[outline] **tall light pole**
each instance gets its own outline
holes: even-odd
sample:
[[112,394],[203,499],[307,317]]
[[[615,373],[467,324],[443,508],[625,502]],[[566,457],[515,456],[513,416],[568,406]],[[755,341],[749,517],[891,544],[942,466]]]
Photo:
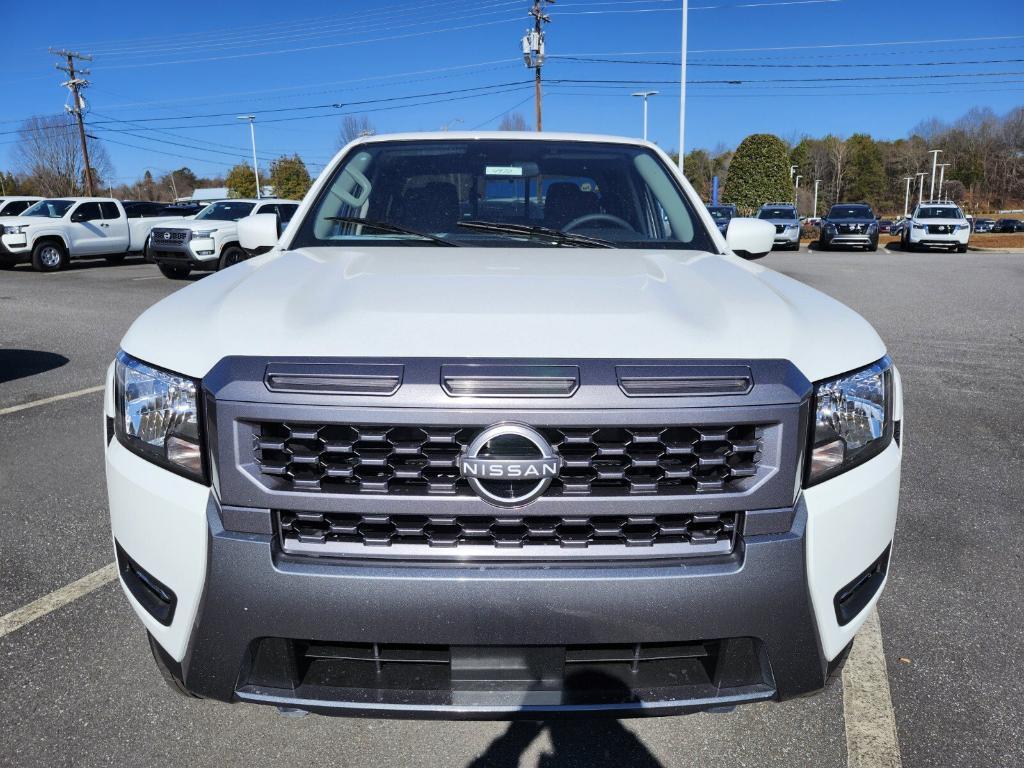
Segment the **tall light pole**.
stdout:
[[442,132],[448,132],[452,126],[465,122],[462,118],[456,118],[452,120],[442,124],[441,129]]
[[791,181],[794,177],[794,175],[799,166],[795,164],[794,164],[790,166],[790,173]]
[[943,188],[945,168],[951,165],[951,163],[942,163],[938,165],[940,173],[939,180],[939,195],[940,199],[943,199]]
[[931,178],[930,193],[930,200],[934,200],[935,178],[937,164],[938,154],[942,153],[942,150],[930,150],[929,153],[933,157]]
[[798,211],[799,205],[798,196],[800,180],[802,179],[802,176],[798,174],[795,178],[794,187],[794,204]]
[[904,219],[909,218],[909,206],[910,192],[911,184],[914,178],[913,176],[909,177],[905,177],[906,185],[905,198],[904,215]]
[[812,217],[817,218],[817,212],[818,192],[821,181],[816,179],[814,186],[814,197],[813,210]]
[[261,196],[260,179],[259,181],[257,158],[255,136],[254,127],[255,115],[250,114],[248,115],[237,116],[237,119],[244,120],[248,120],[250,126],[253,160],[253,167],[256,185],[256,198],[260,200]]
[[685,112],[687,52],[688,24],[688,0],[683,0],[682,5],[681,65],[680,76],[680,104],[679,127],[679,154],[678,163],[680,171],[684,171],[685,141]]
[[630,94],[635,97],[641,97],[643,101],[643,139],[646,141],[648,137],[648,98],[652,96],[657,95],[660,91],[652,90],[636,92]]
[[919,205],[924,203],[923,196],[923,183],[924,177],[928,175],[926,172],[920,172],[916,174],[919,181]]

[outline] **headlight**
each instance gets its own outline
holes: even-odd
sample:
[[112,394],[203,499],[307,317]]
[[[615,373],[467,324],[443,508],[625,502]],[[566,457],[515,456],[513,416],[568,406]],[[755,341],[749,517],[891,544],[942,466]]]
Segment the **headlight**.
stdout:
[[836,232],[836,225],[831,223],[825,223],[823,229],[826,231]]
[[868,225],[868,232],[872,232],[877,231],[879,227],[877,223],[872,223]]
[[815,384],[814,407],[814,422],[811,429],[806,487],[844,472],[881,453],[889,444],[893,435],[892,410],[892,382],[891,359],[885,358],[856,372]]
[[788,224],[790,225],[786,225],[786,229],[793,230],[799,229],[799,225],[793,224]]
[[115,366],[115,431],[120,443],[129,450],[159,465],[195,480],[206,482],[203,462],[202,433],[199,415],[199,386],[196,380],[154,368],[122,352],[118,353]]
[[23,234],[29,225],[18,225],[16,226],[3,226],[3,234]]
[[218,230],[216,229],[208,229],[210,230],[197,231],[193,233],[193,238],[208,238],[213,237]]
[[925,225],[919,224],[914,223],[912,226],[914,230],[921,230],[925,229]]

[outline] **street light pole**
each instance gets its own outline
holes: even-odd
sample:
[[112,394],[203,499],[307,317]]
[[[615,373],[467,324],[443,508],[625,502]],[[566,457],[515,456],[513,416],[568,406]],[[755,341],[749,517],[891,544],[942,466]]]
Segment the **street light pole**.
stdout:
[[255,115],[250,114],[239,116],[236,119],[248,120],[250,127],[253,161],[253,167],[256,185],[256,198],[260,200],[261,196],[260,179],[259,181],[257,158],[255,136],[254,127]]
[[943,199],[943,188],[945,168],[951,165],[951,163],[943,163],[938,166],[940,171],[939,184],[939,194],[940,200]]
[[923,196],[923,183],[924,177],[928,175],[926,172],[920,172],[916,174],[919,181],[919,205],[924,203]]
[[817,218],[817,207],[819,186],[821,181],[816,179],[814,186],[814,200],[812,217]]
[[795,164],[794,164],[790,166],[790,175],[791,181],[794,177],[794,175],[799,166]]
[[905,198],[904,215],[904,219],[909,218],[909,207],[910,191],[911,183],[914,177],[912,176],[910,177],[905,177],[906,185]]
[[929,153],[932,154],[933,160],[932,164],[930,200],[934,200],[935,182],[935,176],[937,165],[938,154],[942,153],[942,150],[930,150]]
[[637,97],[641,97],[643,101],[643,138],[646,142],[648,138],[648,97],[659,94],[659,91],[649,90],[651,91],[645,91],[635,92],[630,95]]
[[798,196],[800,180],[802,179],[802,175],[796,175],[795,179],[794,188],[794,204],[798,211],[799,205]]
[[680,104],[679,127],[679,151],[678,164],[681,173],[684,169],[685,141],[685,112],[687,52],[688,24],[688,0],[683,0],[682,5],[681,65],[680,76]]

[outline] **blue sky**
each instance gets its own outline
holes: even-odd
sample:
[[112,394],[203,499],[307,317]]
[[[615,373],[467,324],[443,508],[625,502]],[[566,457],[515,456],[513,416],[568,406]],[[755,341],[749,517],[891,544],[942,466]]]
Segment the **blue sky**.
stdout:
[[[23,117],[60,111],[66,99],[49,45],[94,53],[88,97],[91,132],[105,140],[119,182],[131,182],[147,168],[155,173],[187,165],[200,174],[216,173],[248,157],[248,128],[234,116],[255,111],[260,160],[298,151],[316,172],[334,153],[342,113],[366,113],[379,131],[495,128],[505,111],[520,111],[533,126],[532,75],[522,63],[518,41],[528,25],[529,0],[406,0],[318,2],[89,3],[49,0],[42,20],[38,3],[5,3],[3,22],[8,34],[0,56],[0,168],[11,167],[12,132]],[[751,132],[772,132],[790,140],[804,134],[868,132],[883,139],[902,136],[923,118],[954,119],[976,105],[1004,112],[1024,102],[1024,15],[1018,0],[837,0],[691,0],[686,148],[733,145]],[[650,137],[669,150],[678,145],[680,0],[560,0],[549,8],[544,129],[639,135],[642,105],[628,94],[644,88],[661,91],[650,103]]]

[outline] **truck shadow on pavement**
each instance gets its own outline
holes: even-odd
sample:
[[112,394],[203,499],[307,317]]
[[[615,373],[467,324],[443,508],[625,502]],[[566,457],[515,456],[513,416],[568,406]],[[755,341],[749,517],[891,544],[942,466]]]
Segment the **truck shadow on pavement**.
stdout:
[[[574,720],[513,721],[504,732],[491,743],[485,752],[468,764],[466,768],[519,768],[521,759],[533,743],[547,729],[553,751],[541,753],[536,768],[558,768],[562,766],[586,766],[590,768],[664,768],[661,762],[647,749],[639,738],[615,719],[572,719]],[[605,693],[616,692],[615,701],[629,700],[629,690],[614,678],[602,674],[599,679],[591,674],[576,684],[600,686]]]
[[0,349],[0,384],[15,380],[32,376],[58,368],[68,363],[69,359],[59,354],[37,350],[15,349]]

